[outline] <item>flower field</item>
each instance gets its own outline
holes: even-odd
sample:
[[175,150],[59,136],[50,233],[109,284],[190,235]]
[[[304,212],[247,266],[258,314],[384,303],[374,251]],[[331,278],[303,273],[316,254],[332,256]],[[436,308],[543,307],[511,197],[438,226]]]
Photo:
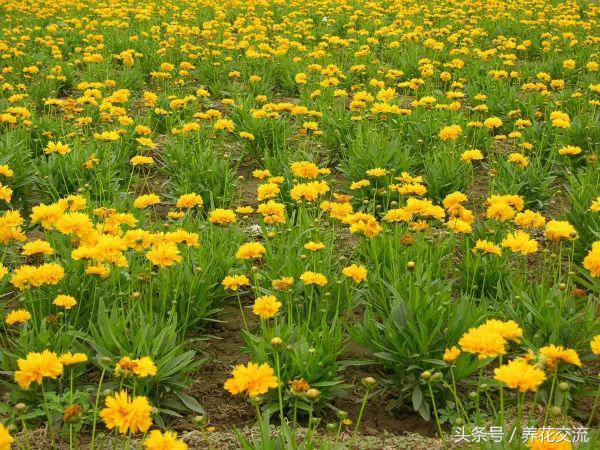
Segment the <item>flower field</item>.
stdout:
[[146,0],[0,0],[0,449],[138,449],[142,450],[231,449],[600,449],[600,4],[590,0],[371,0]]

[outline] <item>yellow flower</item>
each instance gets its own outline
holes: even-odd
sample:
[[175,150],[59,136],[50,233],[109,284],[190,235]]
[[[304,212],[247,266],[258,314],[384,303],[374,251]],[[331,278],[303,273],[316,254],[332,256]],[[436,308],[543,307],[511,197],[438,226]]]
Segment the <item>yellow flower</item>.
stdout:
[[443,359],[447,364],[451,364],[452,363],[460,356],[461,352],[461,351],[458,347],[454,346],[446,349],[443,355]]
[[250,361],[246,366],[238,364],[232,372],[232,377],[225,382],[224,387],[231,395],[245,394],[252,398],[267,393],[269,389],[278,387],[278,381],[274,374],[274,370],[266,363],[259,365]]
[[14,441],[14,439],[10,434],[8,430],[4,425],[0,423],[0,450],[10,450],[12,445]]
[[0,165],[0,175],[2,175],[8,178],[13,177],[14,173],[14,172],[8,165],[4,164],[2,165]]
[[366,173],[368,176],[375,177],[380,177],[384,176],[389,172],[385,169],[381,168],[377,167],[377,168],[367,170]]
[[300,178],[314,179],[319,175],[319,171],[318,167],[314,163],[307,161],[299,161],[291,164],[291,169],[294,175]]
[[500,247],[492,242],[485,240],[477,240],[475,245],[471,252],[476,253],[481,252],[484,254],[490,254],[501,255],[502,251]]
[[271,295],[267,295],[256,298],[255,302],[253,306],[253,313],[259,316],[263,319],[268,319],[274,317],[277,313],[281,307],[281,303],[277,300],[275,296]]
[[586,256],[583,261],[583,267],[589,271],[592,277],[596,278],[600,277],[600,241],[595,241],[592,245],[591,249]]
[[161,267],[169,267],[177,263],[181,262],[182,258],[177,245],[171,242],[159,242],[152,246],[151,250],[146,253],[147,259],[155,265]]
[[272,287],[280,291],[284,291],[288,289],[293,285],[294,281],[293,277],[283,277],[279,279],[273,279],[271,283]]
[[527,447],[532,450],[570,450],[573,448],[571,443],[569,434],[563,430],[547,427],[537,429],[535,436],[531,436],[527,442]]
[[591,340],[590,345],[592,352],[593,353],[596,355],[600,355],[600,335],[597,335]]
[[546,238],[552,241],[559,241],[562,239],[572,240],[577,234],[575,229],[568,221],[564,221],[550,220],[546,225],[545,229],[544,234]]
[[462,132],[462,128],[458,125],[449,125],[451,126],[446,126],[442,128],[439,132],[439,138],[444,141],[454,141],[460,136]]
[[527,255],[538,251],[538,243],[530,237],[528,233],[521,231],[516,231],[516,232],[508,234],[506,238],[502,242],[502,246],[506,248],[510,248],[513,252],[522,254]]
[[136,155],[130,159],[130,162],[134,167],[140,165],[150,165],[154,164],[154,160],[152,157],[140,155]]
[[311,241],[305,244],[304,243],[304,248],[307,250],[315,252],[321,250],[325,248],[325,244],[321,242],[315,242]]
[[327,284],[328,280],[323,274],[310,271],[306,271],[300,276],[300,280],[304,282],[307,286],[308,285],[314,284],[321,287]]
[[506,364],[494,369],[494,379],[503,383],[512,389],[519,389],[520,392],[535,391],[547,378],[543,371],[531,365],[523,359],[515,359]]
[[151,358],[146,356],[138,359],[133,359],[126,357],[121,358],[117,363],[115,367],[115,376],[121,376],[126,377],[132,374],[137,376],[140,378],[146,378],[150,376],[155,376],[157,373],[157,368]]
[[203,199],[201,195],[191,192],[193,193],[184,194],[179,197],[175,205],[179,208],[190,208],[199,207],[203,206]]
[[253,259],[261,259],[266,252],[265,247],[261,244],[257,242],[249,242],[241,245],[234,256],[238,259],[246,259],[244,260]]
[[583,150],[578,146],[567,145],[562,147],[557,152],[561,155],[576,155],[581,154]]
[[470,353],[477,354],[479,359],[483,359],[500,356],[506,353],[506,341],[497,331],[487,328],[480,327],[476,328],[472,328],[465,333],[458,342],[463,351]]
[[13,310],[8,313],[5,319],[5,323],[9,325],[21,324],[25,323],[31,319],[31,314],[27,311],[23,309],[19,309],[17,310]]
[[484,157],[481,151],[476,149],[471,149],[473,150],[468,150],[464,151],[461,155],[461,160],[469,162],[482,160],[485,158]]
[[210,223],[215,224],[224,225],[237,223],[236,222],[237,219],[235,214],[232,210],[219,208],[210,212],[208,219]]
[[56,297],[53,302],[54,305],[61,307],[67,310],[69,310],[74,306],[78,303],[77,302],[74,297],[67,295],[65,295],[61,294]]
[[508,161],[512,163],[516,164],[523,168],[528,166],[529,162],[528,158],[520,153],[511,153],[508,158]]
[[58,153],[63,156],[71,152],[71,150],[68,144],[63,144],[62,142],[58,141],[59,142],[54,142],[50,141],[46,146],[44,151],[46,155],[47,154]]
[[224,288],[229,290],[236,291],[243,286],[248,286],[250,283],[248,278],[244,275],[236,275],[232,276],[227,276],[223,279],[222,284]]
[[71,365],[87,362],[88,358],[86,354],[82,353],[77,353],[73,354],[70,352],[66,353],[61,355],[60,354],[59,359],[62,364],[66,366]]
[[539,213],[537,213],[530,210],[524,210],[526,211],[517,214],[514,218],[515,224],[523,228],[528,228],[535,229],[540,228],[545,225],[546,219]]
[[147,439],[143,443],[145,450],[188,450],[187,444],[178,438],[176,433],[171,431],[165,431],[164,434],[158,430],[152,430]]
[[343,276],[351,278],[357,283],[364,281],[367,277],[367,269],[361,265],[353,264],[342,269]]
[[14,378],[21,388],[28,389],[33,382],[41,384],[44,377],[54,379],[63,374],[63,365],[60,361],[56,353],[46,350],[40,353],[34,352],[28,353],[25,359],[19,358],[17,362],[19,370],[15,371]]
[[147,194],[139,196],[135,200],[133,206],[138,209],[147,208],[145,207],[153,206],[160,203],[160,197],[155,194]]
[[562,346],[556,346],[552,343],[551,345],[540,348],[540,354],[544,356],[544,362],[548,369],[553,372],[556,371],[559,361],[581,367],[581,363],[578,353],[573,349],[566,349]]
[[147,398],[142,396],[134,397],[133,401],[125,390],[120,392],[106,398],[105,403],[105,408],[101,410],[100,415],[109,430],[116,428],[120,434],[126,434],[130,432],[134,434],[138,432],[146,432],[152,424],[151,413],[151,408]]
[[24,245],[22,250],[22,254],[26,256],[31,256],[36,254],[51,255],[55,253],[51,246],[49,242],[41,240],[35,240]]

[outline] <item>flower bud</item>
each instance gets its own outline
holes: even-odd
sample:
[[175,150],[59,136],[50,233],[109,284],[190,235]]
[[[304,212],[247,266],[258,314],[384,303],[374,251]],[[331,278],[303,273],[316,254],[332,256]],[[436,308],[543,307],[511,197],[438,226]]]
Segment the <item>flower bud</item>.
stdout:
[[430,371],[424,371],[423,373],[422,371],[421,378],[426,381],[427,381],[431,378],[432,374]]
[[283,344],[283,340],[279,337],[273,337],[271,340],[271,345],[273,345],[275,347],[279,347]]
[[320,395],[320,391],[314,388],[310,388],[305,394],[307,399],[314,402],[314,401],[318,400],[318,399]]
[[568,392],[570,389],[570,384],[567,382],[560,382],[558,386],[558,387],[561,392]]
[[371,389],[375,387],[377,383],[377,381],[372,377],[369,376],[362,379],[362,383],[367,389]]

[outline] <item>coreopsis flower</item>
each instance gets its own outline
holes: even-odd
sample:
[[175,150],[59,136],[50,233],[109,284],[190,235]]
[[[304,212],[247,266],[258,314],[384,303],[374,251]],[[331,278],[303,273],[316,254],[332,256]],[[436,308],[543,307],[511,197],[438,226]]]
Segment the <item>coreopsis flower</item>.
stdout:
[[68,295],[60,294],[54,299],[52,303],[57,306],[64,308],[65,310],[69,310],[74,306],[78,303],[77,302],[74,297]]
[[518,344],[520,340],[523,335],[523,331],[519,325],[512,320],[505,321],[501,321],[496,319],[489,319],[483,324],[478,327],[483,330],[495,332],[499,334],[503,338],[514,342]]
[[288,381],[288,385],[290,386],[290,390],[294,393],[296,394],[300,394],[305,393],[311,388],[308,382],[302,378],[298,379]]
[[298,161],[291,164],[292,173],[296,176],[300,178],[315,179],[319,174],[319,170],[317,165],[311,162],[307,161]]
[[8,203],[10,203],[12,198],[13,190],[7,186],[4,186],[0,181],[0,200],[2,200]]
[[16,268],[13,272],[11,283],[20,290],[39,287],[43,285],[56,285],[64,276],[64,269],[59,265],[55,263],[48,263],[37,267],[26,265]]
[[484,157],[481,151],[477,149],[470,149],[472,150],[467,150],[462,153],[461,156],[461,160],[466,162],[479,161],[484,159]]
[[534,212],[530,210],[526,210],[523,212],[517,213],[514,218],[515,224],[522,228],[537,229],[542,227],[546,224],[546,219],[540,213]]
[[583,150],[578,146],[569,145],[561,147],[557,152],[561,155],[565,155],[572,156],[580,154]]
[[325,244],[321,242],[315,242],[311,241],[305,244],[304,245],[304,249],[315,252],[321,250],[325,248]]
[[265,183],[258,186],[257,191],[257,201],[261,201],[269,199],[276,197],[279,193],[280,189],[278,185],[274,183]]
[[87,355],[83,353],[74,353],[68,352],[60,355],[59,358],[60,362],[65,366],[78,364],[89,361]]
[[294,281],[293,277],[284,277],[277,279],[273,279],[271,282],[272,287],[275,289],[279,291],[285,291],[287,290],[293,285]]
[[453,141],[457,139],[462,133],[462,128],[458,125],[449,125],[451,126],[446,126],[441,129],[438,134],[439,138],[443,141]]
[[569,128],[570,126],[570,118],[568,114],[560,111],[555,111],[550,114],[550,119],[554,127],[563,128]]
[[274,374],[274,370],[266,363],[259,365],[250,361],[247,365],[237,365],[231,373],[232,377],[225,382],[224,387],[231,395],[245,394],[252,398],[265,394],[269,389],[278,387],[278,380]]
[[14,439],[11,435],[8,430],[4,425],[0,423],[0,450],[10,450],[12,445],[14,441]]
[[583,261],[583,267],[590,272],[591,276],[596,278],[600,277],[600,241],[597,241],[592,244],[592,247],[588,253],[585,257]]
[[169,267],[177,263],[181,262],[182,258],[179,250],[176,244],[166,241],[154,244],[146,254],[147,259],[155,265],[161,267]]
[[41,204],[33,207],[30,217],[32,224],[41,223],[42,227],[47,229],[51,229],[58,221],[63,215],[65,210],[59,203],[55,203],[50,205]]
[[519,166],[524,168],[528,166],[529,164],[529,159],[524,155],[520,153],[514,152],[516,153],[511,153],[508,158],[508,162],[513,163]]
[[368,176],[375,177],[381,177],[387,175],[388,171],[385,169],[378,167],[376,168],[370,169],[366,171],[366,173]]
[[351,183],[350,188],[352,190],[357,190],[370,185],[370,181],[368,180],[361,180]]
[[445,361],[448,365],[454,362],[460,356],[461,352],[461,351],[458,347],[454,346],[450,348],[447,348],[444,352],[443,357],[444,363]]
[[309,285],[314,284],[321,287],[327,284],[328,280],[323,274],[311,271],[307,271],[300,276],[300,280],[304,282],[304,284]]
[[294,185],[290,192],[290,195],[293,200],[296,201],[303,199],[309,202],[313,202],[321,195],[329,191],[329,187],[326,182],[318,182],[314,182],[304,183]]
[[145,194],[137,197],[134,202],[133,206],[137,209],[141,209],[145,208],[159,204],[161,200],[159,196],[155,194]]
[[516,253],[521,253],[522,255],[526,255],[537,252],[539,247],[537,242],[533,239],[532,239],[528,233],[521,231],[515,231],[515,232],[508,234],[502,242],[502,247],[509,248]]
[[252,259],[261,259],[266,252],[266,248],[261,244],[257,242],[249,242],[241,245],[234,256],[238,259],[243,259],[247,260]]
[[267,295],[256,298],[253,307],[253,313],[259,316],[263,319],[268,319],[274,317],[281,308],[281,302],[277,301],[276,297],[272,295]]
[[546,238],[552,241],[559,241],[563,239],[570,240],[574,238],[577,234],[575,229],[568,221],[564,221],[550,220],[546,225],[545,229],[544,234]]
[[483,123],[484,126],[490,129],[498,128],[502,126],[503,124],[502,120],[500,118],[496,117],[491,117],[486,119],[485,119]]
[[156,375],[158,370],[151,358],[146,356],[138,359],[132,359],[128,357],[122,357],[117,363],[115,367],[115,376],[126,377],[132,375],[134,375],[140,378],[145,378]]
[[368,271],[364,266],[355,264],[346,267],[342,269],[342,274],[347,277],[353,279],[355,283],[360,283],[366,280]]
[[0,264],[0,280],[5,277],[8,273],[8,269],[1,263]]
[[599,195],[591,204],[591,205],[589,209],[592,212],[600,212],[600,197]]
[[538,388],[547,378],[546,374],[540,369],[530,364],[523,359],[515,359],[506,364],[494,369],[494,379],[503,383],[511,389],[517,389],[521,392],[535,392]]
[[218,208],[210,212],[208,219],[210,223],[214,224],[223,225],[232,224],[236,223],[237,219],[235,213],[231,210]]
[[71,149],[68,144],[64,144],[60,141],[57,142],[49,141],[44,150],[44,153],[48,155],[50,154],[57,153],[64,156],[65,155],[71,152]]
[[152,430],[147,438],[143,442],[145,450],[188,450],[187,444],[183,441],[177,438],[177,433],[170,431],[166,431],[163,433],[159,430]]
[[458,343],[463,351],[478,355],[479,359],[493,358],[502,355],[506,354],[506,339],[501,336],[497,331],[487,328],[478,327],[469,329],[460,339]]
[[235,128],[235,125],[233,121],[229,119],[218,119],[212,127],[216,130],[225,130],[229,132],[233,132]]
[[14,176],[14,172],[8,165],[4,164],[0,165],[0,175],[1,175],[7,178],[10,178]]
[[228,290],[237,291],[240,287],[245,286],[249,286],[250,282],[248,278],[244,275],[236,275],[232,276],[226,276],[223,280],[221,284]]
[[563,362],[569,364],[581,367],[581,363],[578,353],[573,349],[566,349],[562,346],[557,346],[551,343],[551,345],[543,347],[539,350],[540,354],[544,356],[544,363],[548,368],[552,372],[556,371],[559,362]]
[[591,340],[590,345],[592,353],[596,355],[600,355],[600,335],[597,335]]
[[467,222],[458,218],[450,218],[444,225],[455,233],[463,233],[467,234],[472,232],[472,226]]
[[154,164],[154,160],[151,156],[136,155],[130,159],[130,163],[135,167],[136,166],[153,165]]
[[9,312],[6,316],[5,321],[6,324],[11,325],[22,324],[28,322],[31,318],[31,314],[27,311],[23,309],[19,309],[17,310],[13,310]]
[[572,450],[573,448],[569,434],[564,429],[560,429],[547,427],[543,427],[536,430],[534,435],[527,440],[527,448],[534,450]]
[[116,428],[120,434],[146,432],[152,424],[151,413],[151,407],[146,397],[139,396],[132,399],[126,391],[120,391],[120,392],[107,397],[105,401],[105,407],[101,410],[100,415],[104,422],[107,428],[111,430]]
[[21,388],[28,389],[32,383],[42,384],[43,378],[57,379],[63,372],[63,365],[56,354],[47,349],[40,353],[34,352],[28,353],[25,359],[19,358],[17,362],[18,369],[14,374],[14,378]]
[[201,195],[191,192],[193,193],[184,194],[179,197],[175,205],[179,208],[186,208],[203,207],[203,199]]
[[482,240],[478,239],[472,251],[474,253],[478,253],[480,252],[484,254],[490,254],[501,255],[502,251],[500,247],[492,242],[486,240]]

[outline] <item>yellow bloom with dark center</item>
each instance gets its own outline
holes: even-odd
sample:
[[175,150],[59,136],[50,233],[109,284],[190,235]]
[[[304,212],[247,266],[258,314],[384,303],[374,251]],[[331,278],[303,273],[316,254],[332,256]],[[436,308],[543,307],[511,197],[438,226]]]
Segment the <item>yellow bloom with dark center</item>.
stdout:
[[253,313],[259,316],[263,319],[268,319],[274,317],[281,308],[281,302],[277,301],[276,297],[272,295],[267,295],[256,298],[253,307]]
[[28,353],[25,359],[20,358],[17,362],[18,366],[18,370],[14,374],[14,378],[21,388],[28,389],[32,383],[42,384],[43,378],[57,379],[63,372],[63,366],[56,353],[46,350],[40,353],[34,352]]
[[517,389],[521,392],[535,392],[538,388],[547,378],[546,374],[540,369],[531,365],[523,359],[515,359],[506,364],[494,369],[494,379],[503,383],[511,389]]
[[265,394],[270,389],[278,387],[278,380],[274,374],[274,370],[266,363],[259,365],[250,361],[247,365],[237,365],[232,372],[232,377],[225,382],[224,387],[231,395],[245,394],[252,398]]

